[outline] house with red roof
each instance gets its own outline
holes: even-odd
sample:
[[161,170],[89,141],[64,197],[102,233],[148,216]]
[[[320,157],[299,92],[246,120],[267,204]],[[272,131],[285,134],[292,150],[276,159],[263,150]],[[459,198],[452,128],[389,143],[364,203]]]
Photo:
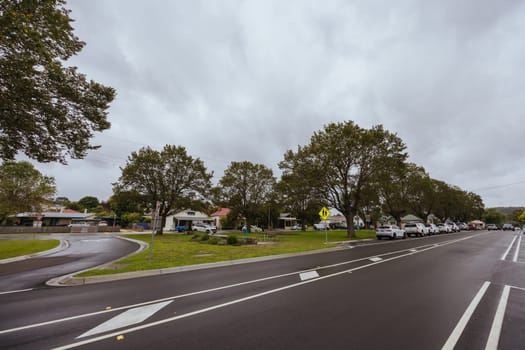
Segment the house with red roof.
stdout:
[[218,210],[210,215],[214,220],[215,221],[215,225],[217,228],[218,229],[222,229],[221,224],[221,219],[225,219],[231,212],[232,210],[229,208],[220,208],[219,206]]

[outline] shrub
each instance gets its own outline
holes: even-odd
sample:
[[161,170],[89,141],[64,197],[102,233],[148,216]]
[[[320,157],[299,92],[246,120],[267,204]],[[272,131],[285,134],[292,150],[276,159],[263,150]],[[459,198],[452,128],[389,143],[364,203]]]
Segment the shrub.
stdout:
[[228,235],[227,239],[227,243],[230,245],[236,245],[238,244],[238,240],[236,235],[230,234],[232,235]]

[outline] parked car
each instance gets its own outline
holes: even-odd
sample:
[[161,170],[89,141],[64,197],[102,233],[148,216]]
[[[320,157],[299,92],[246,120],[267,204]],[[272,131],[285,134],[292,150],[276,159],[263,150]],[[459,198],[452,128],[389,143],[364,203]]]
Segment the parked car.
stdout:
[[451,233],[452,231],[450,226],[444,223],[438,223],[437,225],[441,233]]
[[499,230],[499,227],[497,225],[493,224],[487,224],[486,228],[490,231],[491,230]]
[[185,225],[177,225],[176,227],[175,225],[175,230],[178,232],[185,232],[187,229]]
[[329,229],[329,225],[326,223],[318,223],[313,225],[315,230],[327,230]]
[[396,225],[382,225],[376,229],[376,235],[377,239],[380,239],[384,237],[387,237],[391,239],[395,239],[399,237],[404,238],[402,239],[406,238],[406,231],[400,228]]
[[404,229],[407,235],[409,236],[413,235],[418,236],[425,236],[429,234],[429,231],[427,227],[422,223],[409,223],[405,224]]
[[445,223],[448,224],[450,227],[452,232],[459,232],[460,230],[456,223],[452,222],[447,222],[449,223]]
[[345,230],[347,229],[347,225],[344,223],[335,223],[330,225],[332,229]]
[[469,230],[469,228],[467,224],[463,222],[459,223],[458,225],[461,231],[462,230]]
[[302,230],[302,226],[297,224],[293,226],[292,225],[291,230],[293,230],[297,231]]
[[513,225],[511,224],[504,224],[502,227],[502,228],[504,231],[508,230],[512,230],[510,231],[514,230]]
[[427,223],[427,224],[424,225],[428,228],[429,232],[429,235],[433,235],[438,234],[440,233],[439,229],[436,225],[432,223],[432,224]]
[[250,232],[261,232],[263,231],[262,228],[259,227],[255,225],[250,225]]
[[206,224],[200,223],[196,223],[192,225],[192,231],[204,232],[210,234],[215,234],[217,231],[216,227]]

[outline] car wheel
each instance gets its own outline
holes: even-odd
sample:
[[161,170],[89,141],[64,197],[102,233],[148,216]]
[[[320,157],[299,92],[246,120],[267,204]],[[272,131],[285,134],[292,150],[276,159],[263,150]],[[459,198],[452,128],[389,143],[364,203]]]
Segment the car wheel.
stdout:
[[395,233],[392,235],[392,239],[396,239],[396,237],[397,237]]
[[377,240],[381,240],[381,237],[380,236],[376,236]]
[[403,233],[402,239],[406,239],[406,236],[408,235],[404,234]]

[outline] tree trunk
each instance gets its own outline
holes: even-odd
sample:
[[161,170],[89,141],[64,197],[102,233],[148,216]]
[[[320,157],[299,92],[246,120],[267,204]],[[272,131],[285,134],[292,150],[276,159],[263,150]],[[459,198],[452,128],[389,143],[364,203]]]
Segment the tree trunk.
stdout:
[[355,233],[354,224],[354,214],[351,213],[346,216],[347,226],[347,237],[350,238],[354,238],[356,237]]

